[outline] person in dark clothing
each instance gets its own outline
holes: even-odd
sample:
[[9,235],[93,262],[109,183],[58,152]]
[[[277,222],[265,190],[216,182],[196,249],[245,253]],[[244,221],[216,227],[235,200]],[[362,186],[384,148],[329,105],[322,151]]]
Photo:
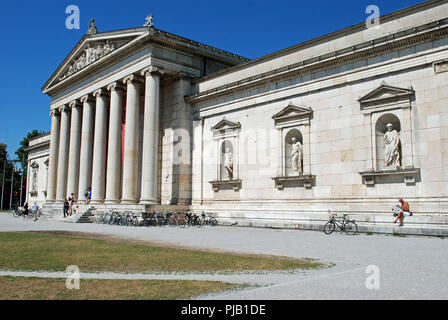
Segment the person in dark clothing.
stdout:
[[69,207],[69,203],[67,199],[65,199],[64,202],[63,210],[64,218],[67,216],[68,216],[68,212],[70,205]]
[[29,212],[28,204],[29,203],[25,202],[24,207],[24,215],[23,213],[24,217],[24,221],[25,219],[28,220],[28,216]]

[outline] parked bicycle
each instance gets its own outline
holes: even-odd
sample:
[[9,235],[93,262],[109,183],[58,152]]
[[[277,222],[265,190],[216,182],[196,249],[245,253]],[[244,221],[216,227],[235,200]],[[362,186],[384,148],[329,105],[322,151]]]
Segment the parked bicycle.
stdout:
[[14,217],[18,217],[23,216],[24,212],[24,209],[21,207],[12,207],[10,211]]
[[334,213],[329,210],[328,211],[330,216],[330,220],[325,224],[324,229],[324,233],[326,234],[330,234],[335,230],[336,226],[340,229],[341,233],[343,231],[348,234],[350,235],[354,235],[357,233],[358,229],[357,225],[354,220],[349,219],[347,214],[343,212],[343,217],[341,218],[336,216],[338,215]]
[[184,227],[188,224],[187,223],[185,216],[186,215],[181,212],[171,212],[169,213],[169,217],[168,224],[171,226],[179,226]]
[[194,226],[201,227],[201,218],[196,213],[192,212],[187,212],[186,214],[187,222],[188,226]]
[[201,214],[201,226],[205,226],[208,225],[213,227],[218,225],[218,222],[216,218],[212,216],[214,215],[213,214],[208,212],[207,213],[203,211]]

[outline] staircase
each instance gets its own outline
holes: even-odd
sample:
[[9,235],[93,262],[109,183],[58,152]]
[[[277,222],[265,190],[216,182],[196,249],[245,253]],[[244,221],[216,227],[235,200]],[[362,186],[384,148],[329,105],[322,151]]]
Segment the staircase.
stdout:
[[77,223],[93,223],[93,220],[94,214],[90,211],[94,208],[89,208],[87,211],[82,214],[76,222]]

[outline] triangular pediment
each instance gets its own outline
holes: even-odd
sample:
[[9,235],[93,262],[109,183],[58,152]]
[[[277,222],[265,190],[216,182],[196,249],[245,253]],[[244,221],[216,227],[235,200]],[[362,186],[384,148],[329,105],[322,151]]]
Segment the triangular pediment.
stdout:
[[370,104],[373,102],[381,102],[386,100],[399,99],[403,98],[408,99],[414,94],[414,90],[411,88],[408,89],[404,88],[395,87],[383,84],[359,99],[357,100],[362,104]]
[[298,106],[296,106],[290,102],[287,106],[272,117],[275,121],[290,119],[300,117],[308,117],[312,114],[312,110],[313,109],[304,107]]
[[74,78],[95,66],[110,58],[147,34],[147,28],[139,28],[135,29],[125,30],[120,31],[100,33],[85,35],[79,42],[45,84],[42,89],[45,92],[50,88],[61,83]]
[[242,125],[238,122],[236,123],[228,120],[224,118],[211,128],[212,131],[217,131],[234,130],[239,129],[241,126]]

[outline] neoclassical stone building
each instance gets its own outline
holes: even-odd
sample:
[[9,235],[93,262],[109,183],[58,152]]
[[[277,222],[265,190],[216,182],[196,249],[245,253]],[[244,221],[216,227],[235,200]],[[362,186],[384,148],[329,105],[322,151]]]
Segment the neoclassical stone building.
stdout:
[[391,208],[401,196],[410,202],[415,217],[407,219],[410,225],[442,226],[448,223],[448,1],[437,0],[425,2],[381,17],[379,27],[368,28],[362,23],[280,51],[252,60],[157,29],[150,18],[143,27],[109,32],[97,32],[94,24],[41,89],[52,98],[50,114],[52,118],[46,202],[45,207],[50,211],[60,207],[61,201],[72,193],[81,201],[87,188],[92,187],[92,205],[99,211],[109,208],[137,210],[168,209],[172,206],[215,212],[223,223],[237,222],[242,225],[306,228],[322,223],[327,217],[327,209],[347,211],[365,225],[386,226],[391,224]]

